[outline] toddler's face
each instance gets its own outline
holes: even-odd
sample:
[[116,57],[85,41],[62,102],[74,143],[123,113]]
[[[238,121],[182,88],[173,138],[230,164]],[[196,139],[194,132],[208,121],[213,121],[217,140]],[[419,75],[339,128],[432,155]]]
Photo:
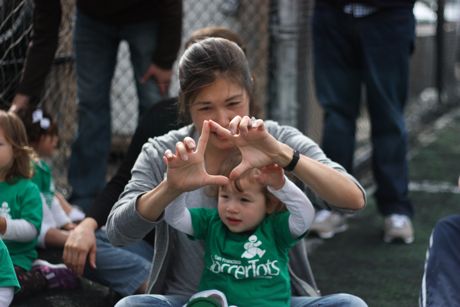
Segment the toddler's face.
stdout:
[[10,167],[13,160],[13,149],[11,144],[6,140],[3,129],[0,128],[0,181],[4,181],[4,176],[6,172]]
[[253,181],[251,182],[244,180],[240,180],[242,191],[238,191],[233,184],[229,184],[220,188],[219,190],[218,207],[219,216],[224,224],[228,227],[230,231],[238,233],[253,230],[261,223],[267,213],[266,199],[263,187]]

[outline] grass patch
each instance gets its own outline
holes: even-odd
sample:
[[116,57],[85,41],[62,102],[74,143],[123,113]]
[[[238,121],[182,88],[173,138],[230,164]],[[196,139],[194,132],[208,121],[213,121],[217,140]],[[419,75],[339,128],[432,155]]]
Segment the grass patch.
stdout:
[[426,180],[451,182],[455,185],[460,174],[460,163],[458,162],[460,157],[460,118],[456,118],[443,129],[435,134],[436,140],[432,143],[425,147],[417,149],[415,154],[410,161],[410,174],[411,180],[417,181]]
[[411,196],[416,208],[416,215],[413,220],[416,237],[415,241],[412,245],[398,244],[385,244],[382,240],[382,230],[383,220],[378,213],[374,203],[370,202],[366,209],[349,220],[350,230],[324,242],[310,256],[310,260],[317,283],[323,295],[340,292],[351,293],[357,295],[365,300],[369,306],[417,306],[418,293],[422,276],[426,250],[431,231],[437,220],[449,214],[458,213],[459,195],[447,194],[435,194],[418,193]]
[[[349,230],[319,245],[310,255],[310,262],[319,288],[323,295],[342,292],[354,294],[364,299],[370,306],[385,307],[402,306],[407,307],[418,306],[418,297],[423,271],[426,250],[433,226],[442,217],[459,212],[460,194],[448,193],[411,192],[410,196],[415,208],[415,214],[413,222],[416,237],[414,243],[410,245],[400,244],[385,244],[382,240],[383,219],[379,214],[371,196],[367,207],[361,212],[349,219]],[[418,149],[410,162],[410,172],[411,180],[416,181],[428,180],[433,181],[451,182],[455,185],[460,174],[460,164],[458,160],[460,156],[460,119],[457,118],[441,131],[437,132],[435,141],[423,148]]]

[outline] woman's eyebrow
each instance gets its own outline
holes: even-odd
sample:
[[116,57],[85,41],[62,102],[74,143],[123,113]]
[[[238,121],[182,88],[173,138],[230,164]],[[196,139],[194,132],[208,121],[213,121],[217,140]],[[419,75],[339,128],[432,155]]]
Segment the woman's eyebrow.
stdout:
[[200,101],[196,101],[192,102],[191,106],[192,105],[204,105],[211,104],[211,102],[206,100],[202,100]]
[[[192,105],[201,105],[212,104],[212,101],[205,99],[201,100],[197,100],[193,102],[192,101]],[[241,99],[243,95],[244,94],[238,94],[231,96],[225,99],[226,102],[236,99]]]
[[233,100],[239,98],[240,98],[244,95],[240,94],[236,94],[236,95],[231,96],[226,99],[225,101],[228,101]]

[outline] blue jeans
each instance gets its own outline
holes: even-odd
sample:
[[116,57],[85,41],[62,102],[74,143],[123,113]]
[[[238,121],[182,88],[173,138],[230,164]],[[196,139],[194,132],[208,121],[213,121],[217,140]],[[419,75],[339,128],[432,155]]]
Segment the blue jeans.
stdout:
[[134,294],[139,287],[147,281],[151,265],[151,261],[153,256],[153,247],[148,243],[142,240],[136,243],[123,247],[116,247],[111,244],[108,239],[105,230],[98,230],[96,233],[96,269],[91,269],[87,264],[84,275],[88,279],[95,281],[108,287],[123,296]]
[[405,127],[404,110],[408,89],[409,61],[415,38],[415,20],[411,8],[383,9],[365,17],[355,18],[333,7],[316,7],[313,19],[314,65],[316,93],[319,101],[324,110],[324,121],[322,147],[328,157],[342,165],[352,174],[353,158],[355,147],[356,120],[359,116],[362,88],[365,87],[367,105],[371,124],[372,158],[372,168],[377,187],[375,196],[380,213],[384,216],[395,213],[403,214],[412,217],[413,209],[408,197],[407,132]]
[[460,242],[460,215],[453,215],[442,219],[438,222],[433,231],[430,241],[430,245],[428,250],[420,296],[420,307],[431,306],[460,306],[460,247],[458,243]]
[[126,40],[129,46],[139,102],[139,114],[161,99],[159,90],[154,82],[150,80],[142,85],[139,81],[151,63],[151,58],[156,46],[157,22],[153,21],[123,25],[108,24],[94,19],[77,11],[74,39],[77,82],[78,110],[78,131],[73,145],[70,161],[68,178],[73,190],[71,199],[73,203],[80,206],[86,211],[94,197],[104,186],[106,181],[107,161],[111,144],[111,110],[110,93],[112,80],[117,61],[117,54],[120,41]]
[[[335,306],[346,307],[365,307],[368,305],[358,297],[347,294],[334,294],[321,297],[291,297],[291,307],[331,307]],[[188,301],[188,297],[176,295],[167,295],[169,296],[144,294],[142,295],[138,295],[126,297],[119,301],[115,306],[118,307],[141,306],[170,307],[181,307]]]

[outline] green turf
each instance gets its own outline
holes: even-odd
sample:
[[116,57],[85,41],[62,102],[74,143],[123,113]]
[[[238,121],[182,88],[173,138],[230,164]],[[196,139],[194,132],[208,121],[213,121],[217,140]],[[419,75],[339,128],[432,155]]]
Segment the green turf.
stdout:
[[415,149],[415,153],[410,162],[410,174],[411,180],[437,180],[455,183],[460,175],[460,118],[457,118],[441,130],[434,135],[436,141],[424,147]]
[[[383,219],[378,213],[371,196],[368,205],[361,213],[349,219],[349,230],[329,240],[325,241],[310,254],[310,261],[318,286],[323,294],[342,292],[355,294],[362,298],[371,306],[381,307],[400,306],[406,307],[417,306],[418,295],[422,276],[426,249],[431,231],[437,220],[447,215],[460,212],[460,193],[430,193],[415,191],[410,194],[416,213],[413,221],[416,237],[416,241],[412,245],[398,244],[385,244],[382,240],[382,229]],[[424,180],[448,182],[455,185],[460,173],[460,117],[436,134],[436,140],[425,147],[418,149],[411,160],[410,165],[410,175],[412,181],[420,181]]]

